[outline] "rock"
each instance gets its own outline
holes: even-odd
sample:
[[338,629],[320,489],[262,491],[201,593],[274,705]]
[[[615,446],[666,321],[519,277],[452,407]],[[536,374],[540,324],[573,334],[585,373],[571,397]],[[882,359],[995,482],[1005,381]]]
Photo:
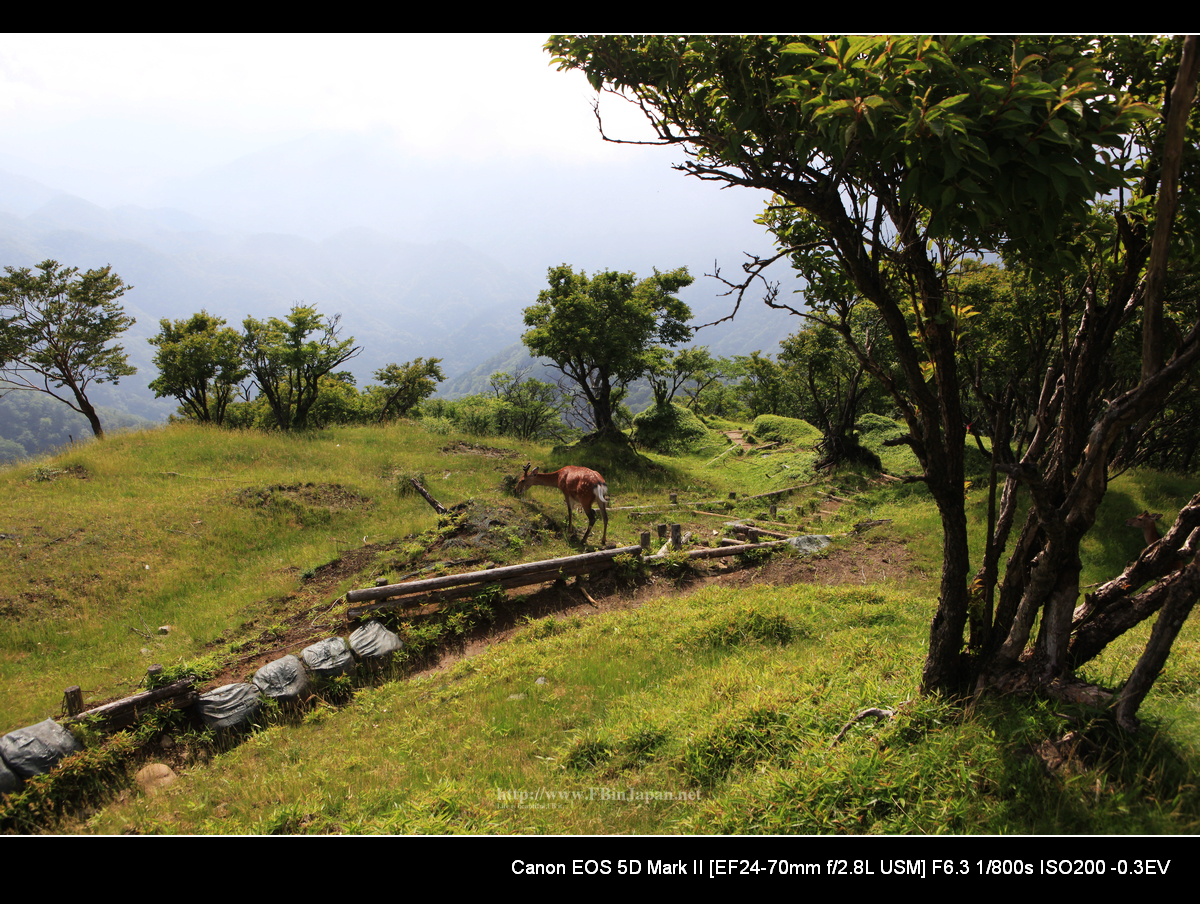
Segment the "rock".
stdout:
[[169,766],[161,763],[153,763],[142,768],[135,774],[135,780],[143,792],[150,794],[156,793],[160,789],[169,785],[177,780],[177,776]]

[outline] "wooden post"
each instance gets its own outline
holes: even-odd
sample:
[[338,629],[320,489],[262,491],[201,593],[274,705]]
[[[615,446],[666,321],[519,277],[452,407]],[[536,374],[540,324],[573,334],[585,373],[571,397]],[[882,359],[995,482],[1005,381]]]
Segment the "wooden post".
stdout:
[[82,692],[80,686],[70,686],[65,689],[64,694],[64,707],[67,715],[75,715],[83,711],[83,701]]
[[667,525],[664,523],[657,524],[658,539],[665,539],[667,535]]
[[731,500],[736,500],[737,496],[737,492],[730,492],[728,498]]
[[682,543],[681,538],[681,524],[675,523],[670,525],[671,544],[673,549],[677,550],[681,548]]
[[760,534],[758,530],[752,528],[747,531],[748,541],[751,544],[756,544],[760,542]]
[[650,548],[650,539],[651,535],[649,531],[642,531],[640,535],[640,546],[644,551],[648,552]]
[[773,502],[770,506],[769,511],[771,519],[774,520],[777,516],[777,504]]
[[673,504],[677,504],[677,493],[670,493],[669,495],[670,503]]
[[147,686],[153,686],[157,679],[160,677],[164,670],[162,664],[153,664],[147,668]]

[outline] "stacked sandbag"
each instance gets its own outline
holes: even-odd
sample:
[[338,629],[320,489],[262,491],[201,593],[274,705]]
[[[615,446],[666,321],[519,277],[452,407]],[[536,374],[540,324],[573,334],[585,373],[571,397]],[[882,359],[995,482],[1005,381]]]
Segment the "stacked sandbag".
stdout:
[[386,628],[378,620],[371,620],[354,631],[349,638],[351,648],[355,656],[364,661],[380,660],[401,649],[403,644],[398,635]]
[[313,676],[320,679],[329,679],[353,673],[355,663],[354,658],[342,637],[333,637],[316,643],[304,649],[301,654],[304,665]]
[[295,655],[287,655],[264,666],[256,672],[252,680],[254,685],[266,696],[281,702],[290,702],[298,699],[306,693],[309,683],[307,673],[303,665]]
[[253,684],[230,684],[200,695],[197,705],[201,716],[206,726],[219,731],[230,730],[247,726],[255,720],[261,708],[260,690]]
[[[48,772],[66,755],[82,750],[82,746],[69,731],[48,718],[42,723],[13,731],[0,738],[0,757],[3,761],[8,777],[0,772],[0,791],[16,789],[16,777],[28,778]],[[11,782],[12,787],[6,787]]]

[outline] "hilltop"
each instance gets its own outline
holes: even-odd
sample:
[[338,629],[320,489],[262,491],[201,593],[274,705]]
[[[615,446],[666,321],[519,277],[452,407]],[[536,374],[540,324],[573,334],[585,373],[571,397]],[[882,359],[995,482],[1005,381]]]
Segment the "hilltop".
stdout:
[[[766,516],[767,499],[737,501],[706,514],[699,503],[798,487],[780,499],[774,519],[791,530],[835,536],[825,554],[620,574],[509,593],[459,607],[444,621],[408,611],[390,622],[408,642],[406,658],[387,674],[321,690],[303,712],[271,714],[263,730],[242,742],[215,742],[184,722],[151,737],[127,765],[168,760],[183,778],[162,795],[101,799],[46,827],[56,831],[223,832],[634,832],[1191,831],[1200,812],[1194,780],[1200,724],[1195,701],[1200,638],[1187,627],[1143,712],[1160,733],[1119,739],[1101,712],[1036,702],[984,700],[972,713],[917,696],[921,658],[933,607],[940,554],[936,513],[923,490],[852,470],[818,476],[806,441],[737,453],[716,433],[690,456],[645,455],[641,470],[621,470],[603,452],[554,451],[509,440],[434,433],[408,422],[288,436],[177,425],[124,434],[0,471],[7,506],[0,580],[0,671],[6,690],[0,727],[5,731],[57,714],[64,687],[80,684],[89,705],[133,692],[152,663],[203,674],[207,686],[246,679],[262,662],[348,628],[343,596],[350,589],[427,570],[454,571],[580,552],[563,538],[562,495],[541,487],[517,500],[510,489],[524,462],[589,464],[605,474],[613,497],[609,541],[626,546],[654,522],[675,521],[711,542],[729,519]],[[1115,483],[1085,569],[1086,582],[1110,575],[1139,550],[1140,536],[1120,526],[1125,507],[1168,507],[1195,492],[1195,481],[1145,473]],[[647,791],[643,804],[619,808],[604,800],[536,807],[519,795],[531,788],[579,789],[612,786]],[[1093,680],[1126,673],[1138,651],[1131,642],[1092,665]],[[444,520],[406,485],[416,475],[444,505],[468,504]],[[868,706],[890,710],[892,719],[849,723]],[[985,517],[985,491],[971,489],[968,510]],[[886,522],[860,534],[849,530],[866,519]]]

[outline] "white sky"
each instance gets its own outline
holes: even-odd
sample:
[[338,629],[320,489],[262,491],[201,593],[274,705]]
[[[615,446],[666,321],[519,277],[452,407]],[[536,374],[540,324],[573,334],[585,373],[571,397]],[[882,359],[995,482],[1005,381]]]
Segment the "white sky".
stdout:
[[[605,145],[598,135],[589,104],[595,95],[580,72],[558,73],[542,48],[547,35],[8,35],[0,39],[0,151],[50,167],[80,168],[121,178],[158,178],[187,175],[276,143],[319,130],[358,131],[386,135],[412,153],[473,159],[504,154],[578,160],[635,154],[637,149]],[[635,110],[611,101],[604,106],[606,121],[626,136],[648,131]]]

